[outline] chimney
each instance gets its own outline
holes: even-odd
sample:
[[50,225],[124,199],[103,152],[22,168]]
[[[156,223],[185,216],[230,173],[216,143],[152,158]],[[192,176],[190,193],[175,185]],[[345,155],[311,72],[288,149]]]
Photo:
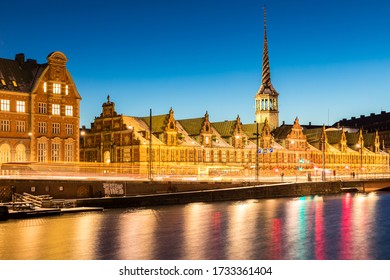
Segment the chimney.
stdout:
[[15,57],[15,61],[17,61],[20,66],[23,66],[25,61],[25,57],[24,53],[18,53],[20,54],[16,54]]

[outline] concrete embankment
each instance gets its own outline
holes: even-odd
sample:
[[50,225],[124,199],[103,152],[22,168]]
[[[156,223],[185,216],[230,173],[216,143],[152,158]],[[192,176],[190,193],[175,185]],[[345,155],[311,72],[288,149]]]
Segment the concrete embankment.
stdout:
[[235,200],[270,198],[287,197],[295,197],[311,195],[316,195],[337,194],[343,192],[343,181],[333,181],[331,182],[317,182],[295,183],[285,183],[266,185],[249,186],[234,188],[209,190],[181,192],[146,195],[142,195],[122,197],[111,197],[97,198],[79,199],[75,202],[77,206],[96,206],[108,208],[127,207],[138,207],[158,205],[163,205],[182,204],[196,202],[209,202]]

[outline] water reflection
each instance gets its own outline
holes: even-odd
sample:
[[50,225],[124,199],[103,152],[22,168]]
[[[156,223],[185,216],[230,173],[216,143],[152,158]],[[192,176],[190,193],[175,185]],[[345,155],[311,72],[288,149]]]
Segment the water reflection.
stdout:
[[2,259],[361,259],[390,258],[390,247],[387,236],[390,225],[387,218],[390,212],[390,194],[380,194],[372,193],[367,195],[363,194],[348,194],[337,196],[313,196],[290,199],[271,199],[213,203],[195,203],[184,205],[131,209],[121,209],[107,210],[101,213],[70,214],[61,216],[17,221],[0,222],[0,255]]

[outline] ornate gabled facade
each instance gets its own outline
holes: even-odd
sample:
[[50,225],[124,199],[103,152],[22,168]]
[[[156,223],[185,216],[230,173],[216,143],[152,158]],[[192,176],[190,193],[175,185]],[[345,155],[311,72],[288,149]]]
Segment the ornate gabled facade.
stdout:
[[[242,124],[239,115],[235,121],[211,122],[208,112],[200,118],[176,120],[172,107],[168,114],[141,118],[116,114],[115,103],[109,99],[102,106],[102,113],[93,123],[90,130],[83,129],[81,156],[82,161],[106,163],[125,173],[146,174],[150,165],[152,176],[169,175],[201,175],[230,174],[236,176],[254,176],[257,164],[260,171],[260,176],[273,176],[281,172],[287,175],[303,176],[307,174],[318,175],[323,168],[335,174],[345,174],[356,172],[379,172],[388,168],[389,155],[380,150],[378,134],[364,134],[361,130],[357,132],[348,132],[343,129],[328,128],[303,128],[296,117],[293,125],[283,125],[272,131],[267,120],[262,124]],[[152,149],[152,157],[150,158],[150,144]]]
[[17,54],[14,60],[0,58],[0,101],[1,105],[0,112],[0,163],[9,162],[43,162],[47,163],[60,162],[79,162],[79,107],[81,98],[70,74],[66,67],[67,59],[62,52],[53,52],[47,56],[47,63],[38,64],[36,60],[29,59],[25,60],[24,54]]

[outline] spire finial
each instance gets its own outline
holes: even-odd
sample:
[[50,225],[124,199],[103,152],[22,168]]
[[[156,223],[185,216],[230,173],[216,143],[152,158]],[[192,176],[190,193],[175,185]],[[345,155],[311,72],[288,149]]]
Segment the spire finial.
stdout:
[[264,30],[266,30],[266,7],[265,3],[263,7],[264,15]]

